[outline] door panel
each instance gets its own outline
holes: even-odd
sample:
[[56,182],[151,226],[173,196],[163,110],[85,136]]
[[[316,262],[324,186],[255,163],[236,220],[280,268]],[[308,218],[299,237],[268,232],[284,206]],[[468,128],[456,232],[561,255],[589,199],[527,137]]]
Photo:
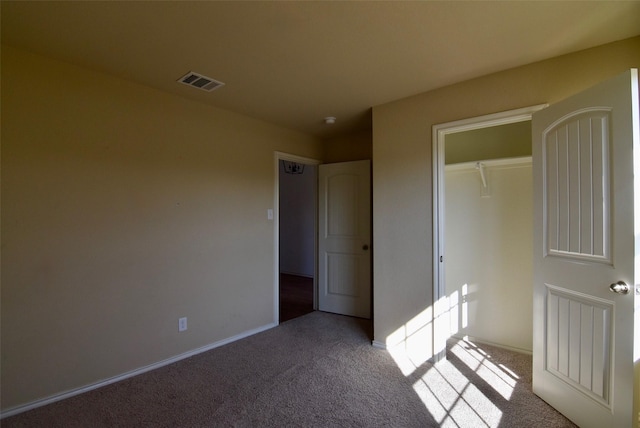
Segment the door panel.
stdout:
[[542,160],[545,173],[544,203],[546,206],[544,222],[546,242],[545,249],[547,255],[610,263],[610,241],[611,231],[609,217],[609,190],[612,186],[609,168],[609,136],[607,131],[610,127],[610,109],[589,109],[591,111],[568,115],[544,132],[542,138],[544,142]]
[[610,359],[613,306],[612,302],[591,297],[563,288],[546,284],[547,306],[547,332],[545,344],[546,350],[546,370],[577,390],[586,394],[606,406],[610,405],[609,383],[612,368]]
[[319,295],[319,310],[366,318],[370,318],[371,298],[371,281],[370,220],[370,161],[358,161],[333,164],[319,165],[319,237],[318,242],[319,252],[318,273]]
[[638,149],[638,95],[637,72],[633,70],[532,115],[533,117],[534,213],[534,324],[533,391],[581,427],[628,427],[633,425],[634,369],[633,345],[636,334],[634,330],[634,292],[624,295],[609,292],[610,285],[622,280],[633,287],[636,283],[634,260],[636,252],[634,214],[634,151]]

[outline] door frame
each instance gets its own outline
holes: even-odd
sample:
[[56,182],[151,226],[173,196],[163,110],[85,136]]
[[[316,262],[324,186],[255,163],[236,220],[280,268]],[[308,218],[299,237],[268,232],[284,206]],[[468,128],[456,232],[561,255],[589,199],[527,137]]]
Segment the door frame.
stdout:
[[445,204],[445,137],[450,134],[531,120],[533,113],[548,106],[548,104],[540,104],[533,106],[491,114],[439,124],[432,126],[432,167],[433,247],[433,306],[434,310],[433,321],[433,345],[435,361],[443,360],[446,355],[446,341],[449,337],[450,328],[446,302],[445,271],[443,266],[446,241],[445,230],[445,216],[444,212]]
[[[280,191],[280,183],[279,176],[281,160],[316,166],[322,164],[322,161],[316,159],[304,157],[283,152],[274,151],[274,197],[273,212],[274,234],[274,276],[273,280],[274,294],[274,324],[279,326],[279,284],[280,280],[279,253],[279,248],[280,244],[279,237],[279,213]],[[316,311],[318,306],[317,297],[317,277],[318,273],[317,256],[317,246],[318,216],[316,210],[314,218],[314,267],[313,290],[313,307]],[[315,183],[317,196],[317,178]]]

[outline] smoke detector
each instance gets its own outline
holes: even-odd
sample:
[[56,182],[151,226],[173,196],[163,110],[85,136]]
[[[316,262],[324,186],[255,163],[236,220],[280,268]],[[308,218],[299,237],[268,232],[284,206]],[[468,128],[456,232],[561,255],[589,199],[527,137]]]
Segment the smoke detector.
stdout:
[[216,80],[194,72],[190,72],[185,75],[177,81],[186,85],[191,86],[204,91],[210,92],[224,85],[224,83]]
[[331,116],[329,117],[325,117],[324,119],[324,123],[327,125],[331,125],[335,123],[336,122],[336,118]]

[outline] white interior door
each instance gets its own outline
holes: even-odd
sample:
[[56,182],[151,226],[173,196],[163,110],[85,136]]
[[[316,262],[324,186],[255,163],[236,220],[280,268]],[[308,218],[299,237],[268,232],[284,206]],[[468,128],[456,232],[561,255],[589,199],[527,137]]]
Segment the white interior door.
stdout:
[[[634,218],[634,155],[638,157],[639,140],[638,119],[638,70],[632,70],[533,115],[534,212],[534,318],[533,391],[581,427],[629,427],[638,422],[634,415],[634,306],[637,266],[634,266],[637,246],[638,227]],[[629,294],[611,293],[610,285],[620,281],[629,285]]]
[[318,266],[318,298],[319,310],[370,319],[371,311],[371,231],[370,160],[350,162],[319,165],[319,173]]

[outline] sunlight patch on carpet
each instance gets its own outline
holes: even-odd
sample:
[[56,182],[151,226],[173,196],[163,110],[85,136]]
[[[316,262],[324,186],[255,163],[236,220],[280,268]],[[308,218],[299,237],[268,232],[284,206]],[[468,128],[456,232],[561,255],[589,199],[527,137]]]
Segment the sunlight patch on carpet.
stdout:
[[447,361],[442,361],[425,373],[412,387],[440,426],[457,426],[498,427],[502,416],[502,411],[460,372],[454,365]]
[[510,400],[517,382],[512,376],[516,376],[511,371],[507,372],[499,367],[490,360],[490,356],[473,344],[466,341],[459,341],[451,350],[459,359],[471,369],[506,400]]
[[406,377],[416,376],[420,368],[426,368],[426,372],[413,383],[413,389],[440,426],[451,426],[455,427],[470,426],[498,427],[504,413],[494,402],[498,396],[507,401],[511,400],[519,379],[518,375],[503,364],[496,363],[491,355],[480,347],[468,340],[461,340],[449,345],[449,359],[425,366],[419,359],[413,359],[405,347],[397,347],[389,351],[398,367]]

